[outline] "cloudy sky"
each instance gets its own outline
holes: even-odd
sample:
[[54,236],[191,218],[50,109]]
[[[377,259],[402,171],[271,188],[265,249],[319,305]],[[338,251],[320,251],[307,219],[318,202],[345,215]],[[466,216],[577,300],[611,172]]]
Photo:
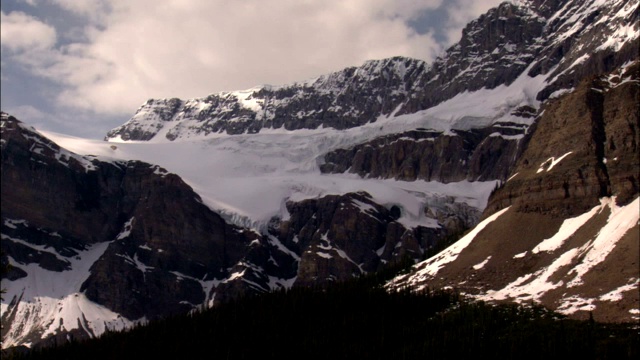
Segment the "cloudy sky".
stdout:
[[349,66],[358,66],[367,60],[402,55],[430,61],[459,39],[463,25],[503,0],[2,0],[0,25],[1,43],[1,108],[37,128],[90,138],[102,138],[108,130],[127,121],[142,103],[151,98],[179,97],[183,98],[200,97],[221,91],[245,89],[262,84],[280,85],[308,79]]

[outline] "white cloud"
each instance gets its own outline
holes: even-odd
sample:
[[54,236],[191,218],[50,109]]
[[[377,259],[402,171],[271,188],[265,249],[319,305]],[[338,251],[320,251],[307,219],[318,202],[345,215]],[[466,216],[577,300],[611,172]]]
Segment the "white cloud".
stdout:
[[[430,59],[441,49],[430,34],[418,34],[405,22],[423,10],[440,6],[441,0],[414,1],[368,0],[347,1],[337,0],[309,1],[292,0],[278,1],[253,0],[237,1],[126,1],[114,0],[108,5],[111,9],[99,26],[87,29],[87,43],[72,44],[47,57],[48,61],[55,60],[54,64],[37,64],[30,58],[30,64],[38,74],[67,85],[67,90],[60,93],[60,101],[70,106],[110,113],[130,113],[149,97],[188,97],[203,96],[212,92],[245,88],[264,83],[281,84],[302,80],[353,65],[358,65],[366,60],[401,55]],[[74,7],[80,1],[56,0],[60,5],[77,13],[89,13],[99,6]]]
[[[406,22],[416,19],[422,12],[444,6],[452,8],[449,13],[452,17],[446,28],[459,31],[465,23],[498,2],[494,0],[468,2],[459,0],[454,3],[440,0],[278,0],[249,0],[237,1],[215,0],[136,0],[48,0],[61,8],[87,18],[89,25],[84,30],[84,36],[75,35],[66,40],[81,39],[47,51],[46,56],[24,56],[17,59],[37,74],[65,86],[57,95],[59,104],[103,114],[129,114],[150,97],[197,97],[220,91],[242,89],[261,84],[285,84],[317,76],[349,66],[361,65],[364,61],[400,55],[430,60],[441,52],[443,46],[435,41],[432,33],[418,34]],[[40,49],[49,49],[55,42],[55,30],[31,17],[31,24],[40,24],[40,32],[54,35],[37,37]],[[3,13],[3,48],[5,26]]]
[[47,115],[43,112],[36,108],[30,105],[22,105],[13,107],[6,109],[6,111],[20,120],[25,121],[31,123],[44,119]]
[[37,19],[22,12],[13,12],[6,14],[1,11],[0,18],[0,45],[4,48],[14,52],[21,52],[36,51],[50,48],[56,43],[56,32],[54,28],[42,22]]

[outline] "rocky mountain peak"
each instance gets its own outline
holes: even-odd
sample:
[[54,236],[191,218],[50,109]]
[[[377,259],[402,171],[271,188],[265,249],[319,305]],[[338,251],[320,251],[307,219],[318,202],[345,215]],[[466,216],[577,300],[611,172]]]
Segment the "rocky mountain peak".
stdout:
[[356,67],[350,67],[343,70],[319,77],[319,78],[311,84],[318,89],[329,91],[338,91],[354,87],[372,87],[387,87],[391,90],[400,91],[405,83],[410,82],[413,76],[416,71],[423,71],[426,66],[425,62],[420,60],[403,57],[394,57],[386,59],[366,61],[362,66]]
[[543,17],[547,18],[556,12],[564,6],[570,0],[514,0],[513,3],[522,6],[526,7],[530,9]]

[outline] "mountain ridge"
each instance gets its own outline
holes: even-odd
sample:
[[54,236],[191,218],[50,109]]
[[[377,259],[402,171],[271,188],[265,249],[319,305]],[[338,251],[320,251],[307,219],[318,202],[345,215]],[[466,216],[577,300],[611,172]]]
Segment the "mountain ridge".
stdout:
[[[139,109],[131,120],[108,133],[105,139],[150,140],[158,134],[171,141],[182,138],[219,133],[237,134],[259,132],[263,129],[314,129],[321,126],[342,129],[363,125],[380,117],[415,113],[432,107],[464,91],[475,91],[510,84],[526,70],[530,77],[545,75],[549,82],[535,93],[526,105],[538,108],[536,101],[545,100],[557,91],[570,88],[587,73],[612,71],[634,56],[636,49],[638,8],[622,0],[607,2],[573,1],[553,2],[505,2],[464,27],[462,39],[430,64],[420,60],[399,57],[368,61],[359,67],[350,67],[303,83],[276,87],[268,86],[241,91],[213,94],[203,98],[186,100],[174,99],[150,100]],[[611,32],[610,28],[623,29],[604,39],[603,34]],[[591,51],[599,55],[591,57]]]

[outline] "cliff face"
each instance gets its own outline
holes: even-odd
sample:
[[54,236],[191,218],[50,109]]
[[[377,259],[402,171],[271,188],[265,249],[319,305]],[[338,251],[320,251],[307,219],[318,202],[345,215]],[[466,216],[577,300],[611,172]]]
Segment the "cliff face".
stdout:
[[517,162],[511,179],[489,200],[488,213],[512,205],[517,211],[545,213],[564,217],[577,215],[596,205],[601,197],[616,196],[617,204],[624,205],[632,201],[638,192],[638,154],[639,134],[638,103],[639,96],[637,83],[639,66],[637,62],[608,75],[586,79],[571,93],[548,103],[526,150]]
[[505,180],[524,144],[526,126],[521,124],[504,124],[476,130],[455,130],[451,133],[445,134],[424,129],[386,136],[361,144],[349,149],[340,149],[327,153],[324,157],[324,163],[320,165],[320,170],[325,173],[341,173],[346,172],[355,173],[363,177],[390,178],[406,181],[422,180],[446,183],[464,181],[474,181]]
[[461,203],[457,209],[452,202],[433,206],[434,216],[441,220],[429,227],[422,226],[410,228],[397,221],[401,215],[401,209],[395,206],[386,208],[374,202],[370,195],[363,192],[341,195],[331,195],[318,199],[287,203],[290,218],[281,222],[271,230],[287,247],[300,255],[295,286],[305,286],[333,282],[381,270],[385,265],[409,258],[418,260],[445,236],[460,233],[476,221],[479,212],[471,207],[466,211]]
[[267,86],[241,91],[212,94],[204,98],[185,100],[175,99],[149,100],[136,113],[130,121],[108,133],[106,139],[119,138],[126,140],[173,140],[219,133],[235,134],[256,133],[265,128],[293,130],[300,129],[314,129],[320,126],[342,129],[355,127],[374,121],[379,115],[388,115],[406,100],[411,85],[425,70],[428,64],[419,60],[396,57],[379,61],[369,61],[359,68],[353,67],[303,83],[277,87]]

